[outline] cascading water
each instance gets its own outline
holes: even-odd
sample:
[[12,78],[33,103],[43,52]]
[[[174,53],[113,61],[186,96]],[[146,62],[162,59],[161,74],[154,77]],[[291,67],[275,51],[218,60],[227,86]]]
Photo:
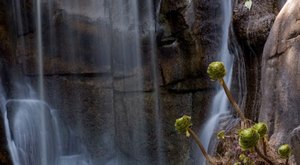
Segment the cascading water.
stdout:
[[[7,101],[6,105],[7,109],[7,118],[10,119],[9,124],[11,131],[12,136],[18,152],[18,157],[19,161],[18,164],[22,164],[29,165],[29,164],[36,165],[40,164],[49,163],[54,164],[53,159],[55,151],[56,143],[55,132],[52,124],[52,120],[49,109],[43,102],[36,100],[30,100],[11,100]],[[49,153],[44,150],[51,151]],[[47,141],[47,143],[44,142]]]
[[[24,62],[25,81],[17,99],[8,99],[2,104],[5,110],[5,118],[7,138],[14,165],[113,165],[126,164],[130,165],[139,164],[164,164],[160,149],[162,136],[159,115],[159,93],[156,77],[155,24],[152,1],[124,0],[117,1],[105,0],[37,0],[32,4],[35,15],[35,22],[34,42],[28,42],[31,34],[30,30],[26,30],[31,22],[26,22],[22,15],[25,1],[14,0],[14,13],[18,34],[18,53],[30,56],[26,59],[35,59],[34,66],[30,63]],[[146,116],[144,101],[144,79],[142,61],[143,54],[142,49],[142,38],[149,43],[152,72],[151,74],[153,89],[152,93],[155,121],[149,121]],[[156,137],[154,151],[148,143],[149,139],[153,138],[153,133]],[[29,50],[35,46],[32,57]],[[83,89],[79,88],[85,83],[89,85]],[[141,21],[148,22],[142,28]],[[131,95],[136,95],[137,99],[131,99]],[[149,136],[149,129],[155,131]]]
[[[220,88],[215,96],[214,96],[207,120],[206,121],[203,125],[199,132],[201,132],[199,134],[201,141],[206,149],[207,150],[208,150],[210,142],[213,137],[215,130],[219,123],[219,117],[227,112],[228,112],[228,104],[229,102],[224,91]],[[232,1],[230,0],[224,0],[223,2],[222,0],[224,22],[222,24],[222,41],[221,48],[219,52],[220,57],[219,55],[218,61],[222,61],[224,64],[227,70],[227,74],[225,78],[224,79],[226,83],[230,88],[231,84],[232,76],[233,58],[233,55],[230,54],[228,47],[229,33],[229,29],[231,21],[232,11]],[[205,164],[205,162],[204,158],[201,158],[201,163],[199,164]]]
[[[43,49],[42,22],[41,0],[37,0],[36,3],[36,14],[37,12],[36,19],[37,39],[37,50],[38,62],[37,60],[38,68],[38,79],[39,99],[44,102],[44,89],[43,68]],[[47,129],[48,131],[46,120],[46,112],[45,108],[43,105],[35,107],[36,109],[40,109],[39,113],[39,121],[38,118],[33,120],[39,122],[35,123],[30,123],[27,127],[28,127],[32,126],[30,124],[34,125],[36,125],[34,124],[42,126],[36,130],[40,130],[41,134],[40,136],[36,136],[40,138],[40,143],[42,144],[36,145],[42,147],[39,151],[41,160],[38,164],[48,165],[49,160],[48,159],[48,151],[49,145],[48,147],[47,143],[49,144],[47,141]],[[34,161],[28,161],[30,162],[26,162],[26,164],[30,164]],[[24,114],[25,115],[31,112],[23,112]],[[29,115],[27,120],[31,120]],[[30,135],[34,135],[34,131],[33,133]],[[26,130],[26,126],[25,128],[22,129]],[[52,146],[53,144],[50,143]],[[34,158],[31,159],[34,160]]]

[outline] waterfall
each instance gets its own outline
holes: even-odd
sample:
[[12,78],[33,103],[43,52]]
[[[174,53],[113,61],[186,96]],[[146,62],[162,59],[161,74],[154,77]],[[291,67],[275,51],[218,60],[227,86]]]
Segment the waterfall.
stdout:
[[[43,64],[43,49],[42,22],[42,15],[41,0],[37,0],[36,3],[36,7],[37,13],[36,17],[37,41],[37,50],[38,62],[37,60],[38,68],[38,80],[39,98],[42,102],[44,99],[44,93]],[[46,108],[42,105],[35,108],[40,109],[40,111],[39,116],[40,120],[36,119],[35,121],[39,121],[36,123],[29,123],[32,124],[32,125],[28,125],[29,128],[31,126],[35,124],[42,126],[35,131],[41,131],[41,135],[36,137],[40,137],[40,142],[42,143],[38,145],[36,145],[42,147],[39,151],[41,155],[39,157],[41,158],[41,162],[38,163],[45,165],[48,165],[48,147],[47,143],[49,144],[47,141],[47,133],[48,126],[46,122],[46,113],[47,111],[43,108]],[[26,164],[30,164],[32,162],[26,162]],[[26,113],[25,111],[24,115],[25,115],[31,112]],[[26,120],[30,120],[29,116],[26,116],[29,118]],[[16,128],[12,128],[14,129],[18,129],[18,127]],[[49,145],[55,145],[53,144],[49,143],[51,144]],[[22,129],[26,129],[26,127]]]
[[[74,165],[74,162],[82,162],[79,164],[86,164],[88,165],[85,159],[82,155],[62,155],[62,151],[61,146],[62,144],[60,134],[59,124],[56,120],[55,110],[51,109],[48,105],[43,102],[39,100],[31,99],[12,99],[7,101],[5,107],[5,117],[6,131],[11,131],[6,133],[10,136],[8,136],[9,145],[13,160],[14,165],[39,165],[47,163],[52,165],[66,165],[70,164]],[[71,141],[73,139],[66,139]],[[46,144],[42,144],[46,141]],[[41,124],[43,122],[46,124]]]
[[154,96],[154,100],[155,108],[154,106],[155,116],[155,127],[156,133],[155,131],[158,140],[156,145],[157,145],[158,150],[157,154],[158,160],[157,165],[163,165],[165,161],[164,159],[165,155],[161,154],[163,153],[161,149],[162,147],[162,143],[160,139],[163,139],[162,132],[161,133],[162,128],[161,124],[160,113],[161,108],[160,107],[160,92],[157,78],[158,76],[157,72],[158,72],[157,56],[156,47],[155,42],[156,44],[155,33],[155,14],[157,13],[153,13],[153,2],[148,0],[146,4],[147,4],[146,15],[147,20],[146,18],[149,34],[149,40],[151,47],[150,46],[151,56],[152,74],[153,80]]
[[[10,119],[9,124],[11,131],[12,136],[18,152],[19,164],[32,165],[45,164],[49,163],[54,165],[53,157],[55,153],[55,147],[57,147],[55,140],[55,132],[52,124],[50,112],[49,108],[42,102],[37,100],[30,100],[8,100],[6,104],[7,110],[7,119]],[[46,124],[40,124],[44,122]]]
[[[219,117],[224,114],[228,112],[228,106],[229,102],[227,98],[225,93],[222,88],[219,88],[216,95],[214,96],[209,114],[206,121],[203,125],[199,132],[199,134],[201,141],[206,149],[207,150],[209,149],[209,145],[211,140],[215,136],[214,134],[219,123]],[[234,56],[230,54],[228,47],[230,23],[231,23],[232,9],[232,1],[230,0],[224,0],[223,2],[222,0],[223,12],[224,20],[222,24],[222,39],[221,48],[219,52],[219,56],[217,60],[223,62],[227,70],[227,74],[224,79],[229,88],[230,88],[232,79],[233,57]],[[205,164],[205,161],[203,157],[200,164]]]
[[[10,151],[14,165],[96,165],[100,164],[107,165],[164,164],[164,155],[162,155],[162,129],[160,115],[160,94],[157,77],[157,70],[155,36],[155,16],[152,1],[126,0],[115,1],[107,0],[37,0],[32,4],[33,22],[24,18],[24,11],[31,4],[24,1],[13,0],[14,16],[17,28],[18,55],[22,64],[24,75],[16,85],[20,89],[14,98],[6,98],[0,103],[4,110],[6,132]],[[149,55],[149,66],[151,67],[148,79],[151,79],[151,89],[146,89],[143,61]],[[146,41],[150,51],[145,54],[142,43]],[[151,110],[145,102],[148,98],[152,101]],[[146,117],[148,113],[153,113],[153,120]]]

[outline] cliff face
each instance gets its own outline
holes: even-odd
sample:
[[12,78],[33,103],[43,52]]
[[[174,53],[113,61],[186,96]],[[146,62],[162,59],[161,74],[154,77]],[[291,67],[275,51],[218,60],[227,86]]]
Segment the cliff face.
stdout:
[[261,75],[261,60],[263,52],[264,46],[276,16],[280,10],[282,5],[283,1],[273,0],[269,0],[263,1],[253,0],[252,8],[249,10],[244,7],[244,1],[238,0],[235,5],[233,13],[233,26],[238,42],[240,45],[244,55],[246,76],[245,79],[247,86],[247,91],[245,107],[245,112],[247,117],[257,121],[260,107],[261,99],[261,91],[260,87]]
[[[9,78],[13,77],[9,75],[9,72],[12,71],[12,65],[16,64],[15,57],[13,57],[14,46],[12,43],[14,40],[12,33],[11,25],[10,27],[11,20],[7,19],[11,17],[11,13],[7,12],[11,9],[9,3],[11,2],[7,1],[0,1],[0,57],[0,66],[1,82],[3,85],[3,87],[1,87],[1,104],[3,104],[3,99],[8,93],[11,88],[10,89],[11,83],[11,79]],[[4,123],[4,117],[3,113],[4,111],[3,106],[1,106],[0,111],[1,111],[0,116],[0,164],[11,165],[12,163],[8,150],[6,137]]]
[[294,147],[295,157],[299,164],[299,128],[300,123],[299,106],[300,97],[299,86],[299,41],[300,43],[299,37],[300,29],[299,25],[300,12],[299,14],[300,4],[298,1],[293,1],[289,0],[285,5],[276,18],[276,19],[269,36],[264,49],[262,61],[262,81],[261,85],[262,89],[262,102],[260,110],[260,120],[266,121],[270,126],[271,144],[275,146],[289,142],[288,139],[290,139],[293,147]]
[[[173,165],[180,165],[194,160],[190,156],[190,145],[188,139],[177,134],[174,129],[174,120],[184,114],[193,116],[195,130],[199,127],[204,118],[209,107],[210,98],[213,93],[213,84],[206,75],[206,65],[215,58],[221,33],[220,22],[210,20],[221,16],[220,3],[204,1],[195,2],[163,0],[157,10],[156,29],[155,48],[157,48],[157,65],[154,69],[151,54],[153,50],[149,36],[148,24],[145,13],[145,2],[139,2],[139,19],[142,61],[142,66],[133,68],[126,68],[126,59],[121,59],[117,56],[124,44],[130,44],[133,37],[129,31],[125,43],[118,29],[112,28],[122,15],[118,8],[111,8],[110,16],[115,22],[105,22],[93,17],[92,10],[85,12],[65,7],[68,2],[61,0],[53,3],[42,1],[42,20],[43,50],[44,54],[43,61],[45,100],[53,109],[59,110],[59,116],[64,125],[63,130],[67,132],[70,128],[74,134],[86,147],[92,158],[104,163],[117,155],[122,155],[130,162],[141,164],[152,163],[158,159],[157,151],[164,156],[165,161]],[[35,18],[36,13],[33,0],[20,1],[19,8],[14,8],[14,12],[21,10],[15,14],[9,25],[13,28],[6,33],[14,41],[8,41],[8,45],[15,48],[9,52],[2,55],[2,59],[7,61],[12,60],[5,67],[13,70],[7,70],[6,74],[14,75],[1,77],[13,82],[27,82],[37,91],[38,76],[37,65],[37,32]],[[14,83],[6,84],[7,98],[24,98],[28,94],[19,94],[27,90],[16,87]],[[160,92],[158,102],[154,92],[153,71],[157,72],[157,80]],[[161,122],[160,139],[155,135],[157,131],[155,109],[159,106],[159,118]],[[80,8],[92,8],[90,1],[80,1]],[[138,73],[143,73],[143,86],[138,85]],[[162,140],[161,149],[156,148],[158,140]],[[144,118],[138,119],[140,112],[145,111]],[[7,4],[6,9],[14,6]],[[133,136],[139,140],[133,141]],[[111,58],[106,54],[112,54]],[[107,51],[109,47],[113,48]]]
[[[221,0],[196,0],[192,1],[182,0],[169,0],[153,1],[157,13],[155,47],[157,51],[156,68],[157,78],[160,94],[158,105],[154,92],[153,64],[151,60],[152,49],[147,29],[148,25],[145,14],[144,2],[139,2],[141,37],[142,66],[135,68],[127,68],[127,73],[124,72],[125,61],[114,55],[119,53],[121,39],[119,31],[110,27],[114,25],[93,18],[87,13],[82,13],[63,6],[68,1],[58,0],[51,4],[43,0],[43,34],[44,50],[45,98],[51,107],[60,110],[60,116],[65,125],[81,133],[78,138],[82,140],[93,157],[101,157],[99,161],[105,162],[121,152],[125,156],[132,161],[143,162],[147,159],[143,154],[146,150],[151,155],[153,160],[158,159],[155,154],[158,150],[155,144],[158,140],[155,134],[155,107],[160,106],[161,133],[163,138],[161,151],[171,165],[193,164],[194,157],[198,155],[191,155],[194,149],[187,138],[178,135],[174,129],[174,120],[184,114],[191,115],[193,119],[193,129],[198,130],[206,117],[210,106],[210,101],[215,92],[214,82],[209,81],[206,71],[207,64],[216,59],[220,45],[222,24]],[[231,37],[235,33],[246,61],[237,61],[235,65],[245,65],[246,78],[241,81],[247,81],[247,94],[245,110],[248,117],[258,120],[260,110],[260,120],[268,121],[271,126],[272,139],[277,144],[284,138],[283,133],[291,133],[291,140],[296,145],[299,140],[297,130],[291,131],[299,125],[299,118],[293,118],[294,122],[288,123],[282,117],[289,117],[297,116],[298,97],[297,88],[297,60],[296,56],[297,44],[297,7],[293,7],[291,16],[287,16],[288,9],[284,9],[276,21],[263,53],[263,47],[281,4],[276,0],[267,0],[262,2],[258,0],[253,0],[253,5],[250,11],[243,6],[243,0],[235,1]],[[13,19],[8,21],[8,16],[3,17],[2,13],[8,14],[7,9],[12,5],[3,0],[4,5],[0,4],[0,47],[3,73],[1,77],[4,81],[8,98],[20,97],[16,88],[11,81],[23,81],[23,76],[35,87],[37,82],[36,57],[36,30],[34,18],[33,0],[21,1],[22,17],[22,31],[17,27],[18,23]],[[133,121],[141,108],[145,110],[145,121]],[[112,8],[113,14],[110,19],[118,20],[122,13],[116,9]],[[143,73],[144,79],[142,86],[137,85],[138,79],[138,73]],[[132,134],[141,137],[142,141],[132,141]],[[89,1],[79,1],[83,8],[89,6]],[[142,130],[137,123],[146,123],[147,130]],[[108,52],[103,48],[110,46],[114,48]],[[233,87],[238,94],[238,82]],[[139,150],[132,153],[133,144]],[[104,53],[111,53],[112,57],[106,57]],[[287,115],[283,114],[288,109],[292,112]],[[23,40],[26,44],[26,49],[22,49]],[[128,116],[128,110],[136,109]],[[130,42],[130,32],[126,41]],[[259,81],[263,77],[261,88]],[[74,34],[78,39],[72,40]],[[53,41],[58,43],[53,47]],[[48,11],[51,5],[53,10]],[[262,62],[263,68],[260,72]],[[283,44],[278,43],[283,40]],[[65,56],[71,54],[75,56]]]

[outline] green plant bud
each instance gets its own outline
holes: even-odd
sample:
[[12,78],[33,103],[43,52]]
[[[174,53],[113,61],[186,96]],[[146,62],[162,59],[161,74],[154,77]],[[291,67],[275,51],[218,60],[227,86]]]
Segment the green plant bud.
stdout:
[[242,154],[239,156],[239,160],[243,161],[246,157],[246,155]]
[[225,131],[223,129],[221,132],[220,130],[217,134],[217,138],[220,140],[224,140],[225,138]]
[[242,162],[243,162],[244,165],[250,165],[251,163],[251,159],[249,157],[245,157]]
[[246,128],[248,129],[244,129],[239,132],[239,143],[240,147],[244,150],[247,150],[252,148],[256,146],[258,142],[259,138],[260,137],[258,132],[255,129],[251,128]]
[[212,80],[219,80],[223,78],[226,74],[226,69],[223,62],[211,62],[213,63],[209,64],[207,71],[207,72],[209,76]]
[[267,132],[268,130],[268,128],[266,124],[262,122],[260,122],[256,124],[252,127],[258,132],[260,136],[260,138],[263,138]]
[[232,165],[242,165],[241,162],[236,162]]
[[191,119],[191,117],[186,115],[184,115],[180,118],[176,119],[175,126],[176,131],[180,133],[186,133],[186,136],[189,136],[188,129],[188,128],[192,126]]
[[278,149],[278,153],[282,158],[286,158],[286,159],[290,157],[288,156],[290,156],[292,151],[289,145],[287,144],[283,144],[285,145],[281,145]]

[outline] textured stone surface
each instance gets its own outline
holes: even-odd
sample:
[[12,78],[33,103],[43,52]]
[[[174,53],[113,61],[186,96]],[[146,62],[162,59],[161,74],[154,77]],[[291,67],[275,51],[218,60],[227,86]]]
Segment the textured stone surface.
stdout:
[[235,1],[233,13],[233,28],[235,32],[237,40],[242,49],[243,55],[244,56],[245,70],[246,75],[245,79],[247,83],[247,93],[245,105],[245,113],[246,117],[250,118],[256,121],[258,120],[258,116],[261,99],[260,101],[261,94],[260,91],[261,65],[261,59],[264,46],[265,42],[266,41],[276,16],[281,8],[281,3],[277,0],[265,0],[267,1],[252,0],[253,3],[250,11],[244,5],[244,0]]
[[300,164],[300,159],[299,154],[300,156],[300,149],[299,151],[300,145],[300,127],[298,127],[294,129],[289,136],[289,140],[290,140],[289,142],[291,145],[293,153],[295,160],[296,163],[299,164]]
[[58,109],[58,114],[63,123],[73,134],[76,138],[80,139],[80,141],[91,155],[93,159],[97,159],[97,161],[104,162],[106,161],[115,155],[114,144],[115,131],[114,130],[115,126],[114,122],[115,122],[113,107],[113,91],[111,87],[111,77],[104,77],[86,78],[83,76],[51,76],[45,78],[45,94],[47,102],[54,109]]
[[259,46],[263,46],[269,34],[269,32],[271,28],[276,16],[280,9],[278,5],[278,0],[268,0],[262,1],[256,0],[252,0],[253,4],[252,5],[251,10],[247,9],[244,5],[245,1],[241,0],[237,0],[235,6],[233,16],[233,22],[236,33],[238,38],[242,41],[246,42],[250,45],[254,47]]
[[[189,79],[199,78],[204,83],[200,83],[204,89],[212,86],[206,75],[206,66],[215,56],[218,50],[221,28],[220,21],[215,21],[215,18],[221,19],[220,4],[220,2],[200,1],[193,1],[193,3],[183,0],[178,1],[164,0],[161,3],[160,15],[159,16],[160,30],[158,34],[159,57],[159,61],[162,77],[163,84],[171,84],[172,89],[176,83],[187,84]],[[182,86],[185,88],[186,84]]]
[[[271,31],[265,46],[262,61],[262,79],[261,83],[262,97],[259,119],[268,123],[270,130],[269,134],[271,135],[270,140],[271,144],[276,146],[286,142],[288,136],[294,129],[300,125],[300,116],[299,112],[300,102],[300,91],[298,90],[300,58],[299,59],[300,43],[299,35],[300,33],[300,15],[299,11],[300,7],[300,2],[289,0],[287,2],[277,17]],[[299,155],[295,155],[295,159],[299,159]],[[299,148],[294,149],[298,150]]]
[[168,160],[169,164],[173,164],[178,165],[186,163],[188,158],[190,145],[189,147],[188,139],[185,136],[179,135],[176,131],[174,127],[175,120],[185,114],[188,115],[192,115],[192,94],[180,94],[166,93],[161,94],[161,108],[162,112],[160,112],[161,116],[162,124],[163,136],[165,140],[163,142],[165,152],[166,160]]
[[[109,52],[103,52],[109,48],[110,41],[109,38],[110,31],[108,27],[109,25],[100,21],[96,22],[87,17],[74,15],[61,11],[62,12],[57,12],[51,25],[51,29],[47,28],[43,29],[43,52],[44,74],[60,74],[93,73],[104,73],[110,71],[110,63]],[[37,53],[35,33],[24,36],[25,44],[25,50],[21,49],[21,45],[18,53],[25,58],[23,66],[26,74],[32,75],[37,74],[37,62],[36,57]],[[108,38],[108,40],[99,40],[99,35],[101,34],[103,38]],[[19,44],[24,44],[21,39]],[[100,43],[103,47],[98,47]],[[73,39],[75,35],[77,39]],[[78,49],[74,49],[75,46]]]
[[[144,19],[146,15],[140,15],[141,22],[142,60],[144,66],[123,71],[125,61],[116,56],[121,49],[111,49],[111,52],[105,52],[104,48],[99,46],[118,48],[122,46],[118,31],[111,31],[110,25],[93,17],[92,13],[99,10],[96,5],[90,11],[84,12],[79,10],[64,8],[62,4],[69,2],[65,0],[57,0],[53,17],[49,20],[45,10],[43,26],[45,89],[46,99],[50,106],[58,111],[65,125],[73,129],[75,136],[86,146],[87,150],[103,164],[109,159],[121,153],[125,157],[134,163],[155,162],[158,140],[155,134],[157,130],[155,122],[155,103],[153,91],[153,70],[158,70],[157,79],[161,94],[159,100],[161,127],[160,132],[164,138],[160,152],[171,165],[180,165],[192,162],[197,155],[191,155],[190,140],[183,136],[177,134],[174,129],[174,120],[184,114],[192,115],[194,124],[193,129],[198,130],[206,115],[213,92],[214,82],[210,81],[206,73],[207,64],[215,59],[220,43],[222,15],[221,10],[221,0],[197,0],[193,1],[181,0],[161,0],[157,23],[157,57],[158,67],[153,69],[151,40],[147,30],[149,23]],[[32,18],[33,12],[30,8],[31,1],[27,0],[28,5],[23,15],[22,20],[27,23],[23,32],[15,34],[18,38],[17,53],[9,58],[16,57],[21,65],[19,73],[24,73],[35,87],[38,80],[36,66],[36,56],[35,27]],[[267,31],[274,16],[273,10],[268,8],[271,1],[262,2],[262,7],[251,11],[254,18],[237,24],[247,16],[247,11],[239,7],[235,26],[239,26],[242,34],[238,37],[242,40],[246,37],[248,21],[254,26],[260,27],[251,29],[251,36],[259,35],[253,41],[261,44],[265,39]],[[89,8],[90,1],[81,1],[79,6],[83,8]],[[144,2],[139,2],[141,6],[138,10],[142,13],[146,10]],[[140,73],[143,73],[143,85],[139,87]],[[120,17],[120,11],[111,17],[116,19]],[[22,39],[26,42],[26,50],[22,49]],[[145,157],[142,152],[148,152],[152,157]],[[259,10],[259,17],[253,14]],[[148,130],[142,130],[143,124]],[[97,50],[102,53],[98,57]],[[72,40],[74,34],[77,40]],[[114,55],[108,57],[105,53]],[[255,1],[255,8],[259,4]],[[130,38],[130,32],[126,37]],[[117,148],[117,151],[110,148]],[[55,47],[51,46],[56,43]],[[54,27],[51,31],[50,27]]]
[[[167,164],[181,164],[185,162],[188,157],[188,152],[189,146],[185,137],[177,134],[174,128],[174,120],[184,114],[191,114],[192,99],[191,94],[186,94],[178,95],[170,93],[162,93],[162,94],[158,103],[153,94],[137,93],[118,93],[115,98],[116,105],[115,109],[118,113],[116,115],[118,128],[117,129],[117,143],[123,152],[127,153],[135,159],[145,163],[158,163],[154,161],[157,156],[157,152],[161,154],[166,162],[170,162]],[[161,134],[161,138],[157,137],[157,133]],[[162,144],[157,143],[161,140],[162,140]],[[152,156],[146,155],[144,153],[150,154]],[[159,149],[157,145],[161,145]]]

